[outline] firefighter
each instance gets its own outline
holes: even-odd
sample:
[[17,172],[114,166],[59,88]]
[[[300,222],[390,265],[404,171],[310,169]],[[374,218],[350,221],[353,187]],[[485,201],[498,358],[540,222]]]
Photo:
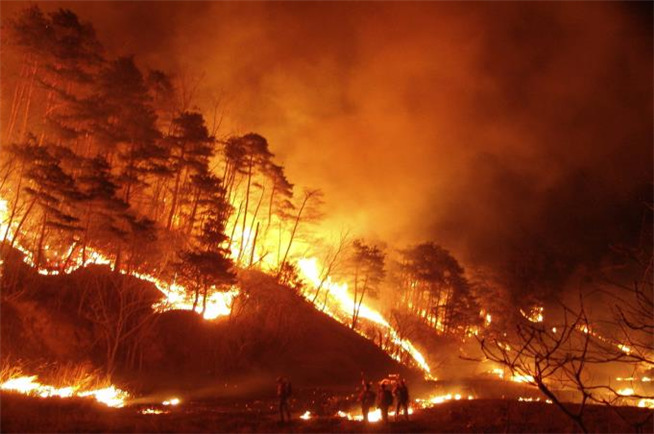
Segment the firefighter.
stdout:
[[386,381],[382,381],[379,386],[378,401],[378,407],[381,411],[382,419],[384,423],[388,423],[388,411],[389,407],[393,404],[393,396],[391,391],[387,387]]
[[292,393],[292,389],[290,381],[287,379],[280,376],[277,380],[277,394],[279,401],[279,410],[281,423],[285,423],[285,415],[286,417],[286,421],[290,423],[291,415],[290,417],[289,399]]
[[361,408],[364,422],[368,422],[368,416],[370,408],[374,405],[376,396],[374,391],[372,389],[372,383],[363,381],[362,384],[362,390],[359,396],[359,400],[361,404]]
[[408,388],[404,379],[400,379],[395,385],[393,392],[396,400],[396,404],[395,419],[397,420],[400,414],[401,408],[404,412],[405,420],[409,420],[408,406],[409,400],[409,393]]

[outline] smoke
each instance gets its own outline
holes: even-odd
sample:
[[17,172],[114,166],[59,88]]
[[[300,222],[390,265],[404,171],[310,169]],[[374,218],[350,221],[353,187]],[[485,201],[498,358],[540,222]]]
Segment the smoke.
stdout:
[[440,243],[468,263],[497,266],[535,250],[546,256],[544,274],[563,277],[578,265],[598,261],[612,243],[634,242],[641,226],[639,200],[651,198],[652,162],[652,4],[568,3],[508,4],[430,3],[269,3],[232,2],[46,3],[41,5],[45,10],[64,5],[93,23],[111,54],[134,53],[143,66],[183,72],[189,81],[203,77],[194,102],[211,116],[212,101],[222,95],[221,108],[226,114],[219,134],[258,132],[266,137],[294,183],[321,188],[326,192],[329,229],[351,228],[355,234],[384,239],[396,247],[429,239]]

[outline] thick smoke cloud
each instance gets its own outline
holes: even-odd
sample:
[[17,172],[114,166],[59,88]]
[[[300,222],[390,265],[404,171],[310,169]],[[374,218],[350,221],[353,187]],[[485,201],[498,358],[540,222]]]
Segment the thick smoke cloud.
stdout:
[[496,266],[536,250],[547,256],[546,273],[564,275],[580,263],[598,260],[613,242],[633,242],[641,226],[639,200],[651,196],[652,162],[652,5],[596,3],[488,4],[448,3],[195,3],[42,3],[44,9],[67,6],[94,23],[110,53],[134,53],[143,66],[167,69],[203,78],[195,103],[206,110],[220,94],[226,115],[221,134],[256,132],[266,136],[291,177],[298,184],[323,188],[327,198],[329,228],[351,227],[355,233],[383,239],[398,246],[429,239],[439,242],[467,262]]

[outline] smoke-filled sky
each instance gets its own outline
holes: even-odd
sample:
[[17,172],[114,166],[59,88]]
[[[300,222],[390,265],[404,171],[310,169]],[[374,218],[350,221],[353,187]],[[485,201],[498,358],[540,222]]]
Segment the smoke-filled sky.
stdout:
[[[66,6],[94,24],[110,55],[135,54],[140,66],[168,70],[192,78],[203,77],[194,102],[210,116],[211,100],[221,95],[226,116],[220,134],[257,132],[265,136],[295,184],[324,189],[332,229],[349,226],[353,232],[399,245],[430,239],[442,244],[468,263],[494,264],[536,249],[552,256],[551,262],[571,267],[603,256],[610,243],[632,240],[640,228],[640,200],[651,198],[652,168],[652,4],[577,2],[568,3],[368,2],[363,3],[143,2],[43,2],[44,11]],[[4,17],[26,4],[2,4]]]

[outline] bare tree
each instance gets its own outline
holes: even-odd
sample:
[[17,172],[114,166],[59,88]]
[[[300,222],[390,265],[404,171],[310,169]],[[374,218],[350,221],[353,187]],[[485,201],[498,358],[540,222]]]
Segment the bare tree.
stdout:
[[[543,323],[533,322],[525,319],[517,323],[513,333],[499,333],[479,338],[482,350],[487,358],[509,369],[513,376],[535,386],[581,429],[584,433],[589,432],[584,417],[584,412],[591,395],[586,385],[587,377],[586,365],[594,357],[592,353],[590,327],[583,307],[574,315],[567,309],[563,309],[563,320],[554,326],[547,326]],[[578,391],[581,395],[579,404],[572,405],[565,403],[560,396],[561,390],[567,387]]]
[[126,353],[132,341],[139,342],[141,333],[147,329],[156,316],[151,307],[156,300],[157,296],[154,290],[149,292],[142,282],[134,278],[126,277],[122,275],[103,275],[96,273],[88,273],[88,278],[84,285],[84,290],[80,304],[80,314],[91,322],[95,328],[105,351],[105,369],[109,377],[115,372],[119,355]]

